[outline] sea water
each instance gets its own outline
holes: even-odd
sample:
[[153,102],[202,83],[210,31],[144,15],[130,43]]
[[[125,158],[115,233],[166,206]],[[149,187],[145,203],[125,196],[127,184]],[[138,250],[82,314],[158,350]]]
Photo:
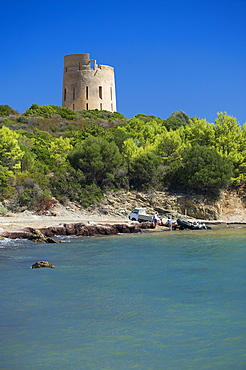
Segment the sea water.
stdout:
[[[0,369],[93,369],[97,370],[156,369],[178,370],[199,369],[227,370],[246,369],[246,228],[194,231],[170,231],[133,235],[121,235],[110,237],[68,238],[57,244],[37,244],[22,240],[5,240],[0,242],[0,269],[1,279],[0,320],[1,336]],[[47,260],[56,265],[55,269],[31,269],[31,265],[40,260]]]

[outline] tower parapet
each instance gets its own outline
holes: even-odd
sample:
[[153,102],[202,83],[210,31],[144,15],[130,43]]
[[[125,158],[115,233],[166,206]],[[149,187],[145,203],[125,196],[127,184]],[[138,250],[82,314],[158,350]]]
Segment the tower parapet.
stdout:
[[101,110],[116,111],[116,94],[115,87],[114,68],[106,65],[98,65],[96,61],[91,59],[89,54],[73,54],[64,56],[63,94],[62,95],[62,106],[67,107],[73,110],[92,110],[96,109]]

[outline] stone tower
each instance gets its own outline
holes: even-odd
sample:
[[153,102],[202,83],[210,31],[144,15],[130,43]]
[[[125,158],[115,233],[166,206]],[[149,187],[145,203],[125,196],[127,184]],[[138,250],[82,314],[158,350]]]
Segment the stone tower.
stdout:
[[72,54],[64,56],[64,68],[62,105],[76,111],[81,110],[92,110],[96,109],[101,110],[116,111],[116,97],[114,73],[114,68],[106,65],[98,65],[95,60],[90,59],[90,54]]

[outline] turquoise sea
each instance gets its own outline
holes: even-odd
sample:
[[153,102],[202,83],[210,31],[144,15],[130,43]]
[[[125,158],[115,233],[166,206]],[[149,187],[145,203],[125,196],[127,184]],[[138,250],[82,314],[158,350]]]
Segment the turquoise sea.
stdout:
[[[133,235],[120,235],[112,237],[68,238],[57,244],[36,244],[23,240],[0,240],[0,272],[1,276],[0,323],[1,334],[0,369],[12,370],[39,369],[89,369],[102,370],[152,369],[179,370],[202,369],[225,370],[246,369],[246,227],[199,231],[171,231]],[[55,264],[56,269],[30,269],[31,265],[38,260],[47,260]]]

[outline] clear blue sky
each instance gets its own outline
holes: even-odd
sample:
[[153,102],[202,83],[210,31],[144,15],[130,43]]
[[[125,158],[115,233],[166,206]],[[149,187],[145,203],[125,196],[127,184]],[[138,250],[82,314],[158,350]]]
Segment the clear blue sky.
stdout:
[[10,1],[4,0],[1,4],[1,13],[0,104],[8,104],[21,113],[35,103],[40,105],[49,104],[61,105],[61,95],[63,72],[63,57],[68,54],[87,53],[100,64],[114,65],[116,78],[118,111],[130,118],[139,113],[152,114],[165,119],[173,112],[182,110],[192,117],[206,118],[210,122],[214,122],[217,112],[224,111],[236,117],[242,125],[246,119],[246,0],[141,0],[88,1],[80,0],[69,1],[57,0],[34,0]]

